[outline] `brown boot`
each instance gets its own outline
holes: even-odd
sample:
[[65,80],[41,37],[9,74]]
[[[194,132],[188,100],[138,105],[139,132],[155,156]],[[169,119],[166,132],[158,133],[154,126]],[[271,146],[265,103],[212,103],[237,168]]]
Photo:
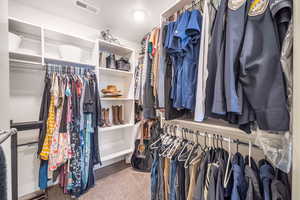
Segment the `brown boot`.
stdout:
[[117,106],[116,105],[117,108],[118,114],[117,117],[118,115],[118,120],[120,124],[124,124],[123,115],[123,106],[121,105]]
[[112,106],[113,120],[113,124],[115,125],[119,125],[120,124],[118,118],[118,111],[117,106]]
[[109,108],[105,109],[105,123],[107,127],[110,127],[111,125],[109,117]]
[[105,114],[105,108],[102,108],[101,111],[101,118],[102,116],[101,123],[101,127],[104,127],[102,128],[106,127]]

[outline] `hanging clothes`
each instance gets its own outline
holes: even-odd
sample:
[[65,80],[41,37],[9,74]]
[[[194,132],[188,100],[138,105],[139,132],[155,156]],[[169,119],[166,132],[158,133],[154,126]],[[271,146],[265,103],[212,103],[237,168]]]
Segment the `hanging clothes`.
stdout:
[[159,200],[163,199],[168,200],[225,200],[254,200],[271,199],[290,200],[291,196],[290,189],[290,185],[287,174],[274,167],[266,160],[260,160],[257,165],[255,160],[248,155],[244,157],[239,151],[231,156],[222,146],[218,146],[203,147],[194,143],[194,141],[179,140],[175,137],[165,135],[163,130],[161,137],[151,143],[155,146],[149,147],[154,149],[153,153],[154,159],[151,171],[151,200]]
[[200,122],[204,120],[205,114],[205,101],[206,95],[205,91],[208,74],[207,64],[208,60],[207,61],[208,55],[209,45],[211,41],[211,35],[215,18],[217,10],[216,9],[218,6],[212,4],[214,3],[209,0],[204,0],[203,9],[203,14],[201,38],[200,46],[199,59],[198,73],[197,78],[196,104],[195,107],[195,115],[194,120]]
[[[41,189],[47,189],[49,180],[55,181],[59,174],[59,185],[63,188],[65,193],[69,193],[73,196],[78,197],[94,185],[95,181],[94,179],[93,166],[101,163],[99,152],[98,127],[101,123],[101,107],[98,86],[98,82],[95,74],[89,71],[83,74],[69,73],[59,73],[48,71],[45,80],[45,86],[43,98],[43,102],[48,102],[48,105],[42,105],[40,117],[45,123],[40,132],[39,143],[39,154],[41,161],[39,176],[39,185]],[[52,64],[47,63],[48,67]]]
[[[259,129],[273,132],[288,131],[290,118],[288,110],[287,89],[283,77],[283,73],[288,74],[287,68],[282,69],[280,61],[280,55],[283,45],[288,46],[283,42],[289,32],[288,28],[291,18],[292,4],[290,0],[276,1],[270,0],[221,0],[217,1],[203,0],[200,4],[200,9],[195,9],[194,4],[191,10],[183,10],[162,23],[161,32],[161,45],[158,82],[162,83],[164,76],[164,88],[158,87],[158,106],[165,108],[165,118],[168,120],[182,117],[188,111],[192,111],[194,120],[200,122],[210,118],[222,119],[232,124],[238,125],[241,130],[250,133],[257,123]],[[270,34],[259,34],[267,29]],[[284,57],[289,56],[285,53]],[[265,50],[272,49],[272,51]]]

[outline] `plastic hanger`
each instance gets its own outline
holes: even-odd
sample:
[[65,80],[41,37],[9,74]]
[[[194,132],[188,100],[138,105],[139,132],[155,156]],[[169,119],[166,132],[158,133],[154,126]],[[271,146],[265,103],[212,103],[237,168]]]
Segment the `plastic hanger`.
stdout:
[[207,151],[209,149],[207,145],[207,139],[208,135],[205,131],[204,141],[204,145],[205,145],[204,147],[204,151]]
[[191,145],[191,142],[187,141],[186,132],[188,132],[188,129],[186,128],[182,128],[182,137],[184,132],[185,138],[185,144],[183,144],[183,147],[180,152],[177,159],[179,161],[186,161],[186,158],[183,157],[187,154],[185,153],[184,155],[184,152],[189,145]]
[[231,175],[233,170],[232,171],[232,166],[230,170],[229,169],[230,164],[232,155],[231,152],[231,139],[229,136],[228,144],[228,148],[229,156],[227,162],[225,174],[224,179],[224,188],[227,188]]
[[[190,150],[187,158],[184,165],[185,168],[189,168],[188,167],[190,163],[190,160],[193,154],[197,147],[197,143],[194,142],[192,147],[191,150]],[[189,130],[189,133],[193,134],[195,133],[191,130]]]
[[197,148],[199,150],[197,155],[189,162],[192,163],[192,164],[199,160],[201,157],[202,153],[204,153],[204,149],[200,143],[199,144],[198,136],[200,135],[199,131],[196,131],[195,136],[196,136]]
[[176,153],[178,148],[179,148],[181,143],[181,139],[178,137],[177,136],[177,127],[176,124],[172,130],[173,135],[176,139],[173,141],[173,145],[171,146],[169,151],[168,152],[167,157],[171,159],[175,154]]
[[[166,147],[165,150],[159,155],[165,157],[168,155],[168,151],[170,150],[172,146],[174,141],[176,138],[173,138],[175,137],[171,135],[169,138],[169,140],[167,140],[166,145],[165,143]],[[172,124],[170,127],[170,130],[173,126]],[[168,131],[167,131],[168,133],[170,132]]]
[[249,149],[248,153],[249,165],[250,169],[251,167],[251,158],[252,148],[252,144],[250,140],[249,141]]

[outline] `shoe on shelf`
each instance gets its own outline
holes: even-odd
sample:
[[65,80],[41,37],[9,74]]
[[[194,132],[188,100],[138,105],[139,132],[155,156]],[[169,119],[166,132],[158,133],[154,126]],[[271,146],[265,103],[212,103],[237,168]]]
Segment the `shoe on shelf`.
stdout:
[[120,125],[120,123],[118,119],[118,106],[112,106],[113,120],[113,124],[116,125]]
[[124,124],[123,115],[123,106],[121,105],[117,106],[115,107],[117,107],[118,115],[118,120],[120,124]]
[[102,128],[106,127],[106,123],[105,116],[106,109],[104,108],[102,108],[101,111],[101,118],[102,116],[101,122],[101,126]]
[[109,116],[109,110],[111,109],[108,108],[106,109],[105,110],[105,123],[107,127],[111,127],[112,124],[111,124]]

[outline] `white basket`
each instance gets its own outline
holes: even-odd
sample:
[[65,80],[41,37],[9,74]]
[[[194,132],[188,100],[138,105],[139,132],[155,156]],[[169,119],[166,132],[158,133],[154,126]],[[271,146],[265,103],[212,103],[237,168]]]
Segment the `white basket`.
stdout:
[[19,49],[22,39],[22,37],[10,32],[9,33],[9,51],[15,51]]
[[60,55],[62,59],[78,62],[80,62],[82,57],[82,50],[78,47],[70,45],[60,45],[59,48]]

